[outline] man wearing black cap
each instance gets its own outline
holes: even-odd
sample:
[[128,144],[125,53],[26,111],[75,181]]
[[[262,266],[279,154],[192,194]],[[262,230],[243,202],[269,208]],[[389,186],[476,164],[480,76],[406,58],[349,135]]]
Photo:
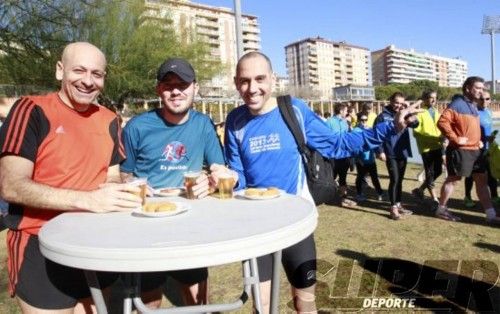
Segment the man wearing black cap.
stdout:
[[[122,163],[120,168],[123,180],[131,176],[143,178],[147,176],[148,183],[153,189],[175,188],[183,186],[183,174],[187,171],[201,171],[204,165],[225,168],[222,149],[213,124],[209,117],[191,109],[198,89],[194,70],[188,62],[179,58],[172,58],[165,61],[158,70],[156,90],[163,103],[163,107],[146,112],[131,119],[124,129],[123,138],[126,154],[126,160]],[[201,304],[206,303],[207,279],[208,274],[207,268],[173,272],[168,273],[180,283],[183,298],[186,304]],[[150,306],[159,306],[161,299],[161,292],[160,285],[165,281],[166,275],[162,273],[145,273],[141,281],[144,301],[149,302]],[[209,181],[206,175],[202,174],[197,180],[193,190],[195,197],[202,198],[209,194]]]

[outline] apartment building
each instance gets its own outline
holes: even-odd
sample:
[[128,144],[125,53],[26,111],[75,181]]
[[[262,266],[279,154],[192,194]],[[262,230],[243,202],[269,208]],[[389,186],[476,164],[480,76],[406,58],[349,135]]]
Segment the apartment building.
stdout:
[[363,86],[371,85],[370,62],[370,54],[369,49],[352,45],[345,42],[336,42],[324,39],[320,37],[308,38],[290,44],[285,47],[287,73],[289,78],[290,89],[294,89],[296,95],[303,97],[316,97],[322,99],[332,99],[332,87],[351,84]]
[[466,78],[468,69],[466,61],[456,58],[450,58],[423,53],[415,52],[413,49],[407,50],[396,48],[393,44],[380,50],[375,51],[371,53],[373,83],[375,86],[393,83],[407,83],[417,80],[428,80],[438,82],[439,86],[448,87],[460,87]]
[[[485,88],[491,92],[493,91],[493,85],[491,80],[485,82]],[[500,92],[500,80],[495,80],[495,92],[498,93]]]
[[275,94],[280,95],[282,95],[288,93],[289,80],[288,77],[280,76],[275,73],[275,79],[276,77],[275,83],[273,89]]
[[[219,60],[226,66],[223,74],[203,84],[203,96],[232,96],[236,94],[233,82],[234,73],[237,61],[237,43],[235,27],[235,17],[232,9],[223,7],[216,7],[192,2],[188,0],[145,0],[146,5],[155,16],[155,18],[163,18],[170,19],[175,28],[179,30],[181,38],[186,39],[190,38],[189,34],[193,31],[210,45],[211,59]],[[241,26],[243,35],[243,48],[244,52],[261,49],[260,30],[258,20],[256,16],[246,14],[242,14]]]

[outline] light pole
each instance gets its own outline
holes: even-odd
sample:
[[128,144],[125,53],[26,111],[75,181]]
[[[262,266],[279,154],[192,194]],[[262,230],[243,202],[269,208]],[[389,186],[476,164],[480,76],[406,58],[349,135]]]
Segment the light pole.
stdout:
[[238,61],[243,54],[243,43],[241,21],[242,21],[241,14],[241,7],[240,0],[234,0],[234,5],[235,23],[236,41],[237,51],[237,55]]
[[495,43],[494,39],[495,33],[500,33],[500,15],[495,16],[484,16],[483,23],[482,34],[489,34],[491,39],[491,64],[492,86],[492,93],[494,94],[496,93],[495,72]]

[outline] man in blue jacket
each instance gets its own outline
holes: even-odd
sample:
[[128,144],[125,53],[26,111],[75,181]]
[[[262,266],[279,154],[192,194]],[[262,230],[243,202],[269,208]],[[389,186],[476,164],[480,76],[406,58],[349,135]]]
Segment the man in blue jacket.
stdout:
[[[483,156],[486,156],[490,144],[495,138],[495,134],[493,134],[493,114],[489,108],[491,101],[491,97],[489,92],[483,90],[482,96],[477,106],[480,120],[481,137],[481,141],[483,145],[481,152]],[[486,166],[487,180],[492,200],[496,205],[500,204],[500,198],[498,197],[497,186],[497,181],[491,174],[490,165],[490,161],[486,158],[485,162]],[[466,207],[470,208],[476,206],[472,200],[471,193],[473,182],[472,174],[471,176],[465,178],[465,197],[464,201]]]
[[[351,163],[351,158],[347,157],[347,158],[334,159],[334,179],[338,178],[339,191],[340,201],[340,206],[353,206],[357,204],[347,198],[347,184],[346,180],[348,171]],[[337,103],[334,108],[334,116],[326,120],[326,123],[333,132],[338,133],[350,132],[350,127],[348,122],[346,118],[348,114],[348,105],[344,103]]]
[[[275,80],[270,60],[262,53],[254,51],[246,54],[239,60],[236,68],[235,85],[245,104],[233,110],[227,117],[226,124],[225,153],[228,164],[237,174],[237,189],[248,187],[277,187],[291,194],[300,195],[312,201],[312,198],[308,190],[302,161],[295,141],[280,113],[276,98],[271,96]],[[368,130],[358,133],[335,133],[301,100],[292,97],[292,105],[302,129],[307,145],[329,158],[340,158],[352,156],[366,149],[378,147],[387,136],[405,128],[408,122],[404,119],[408,114],[418,111],[413,107],[404,110],[395,116],[394,122],[380,123],[372,130]],[[282,251],[282,262],[291,286],[295,309],[299,312],[315,312],[316,254],[314,237],[311,235],[302,241]],[[265,313],[269,308],[271,279],[272,259],[270,255],[258,258],[259,279],[261,280],[261,298]]]
[[[405,209],[401,204],[402,183],[407,163],[407,158],[412,156],[409,134],[408,130],[406,129],[397,134],[393,134],[386,138],[383,144],[383,153],[380,154],[382,160],[385,160],[390,179],[388,190],[389,198],[391,206],[390,211],[390,218],[397,220],[404,216],[412,214],[410,210]],[[395,92],[389,99],[390,102],[379,115],[375,121],[375,125],[384,122],[386,123],[394,120],[397,113],[407,106],[404,95],[399,92]],[[414,121],[408,126],[413,127],[418,126],[418,121]],[[421,104],[420,100],[415,104]]]

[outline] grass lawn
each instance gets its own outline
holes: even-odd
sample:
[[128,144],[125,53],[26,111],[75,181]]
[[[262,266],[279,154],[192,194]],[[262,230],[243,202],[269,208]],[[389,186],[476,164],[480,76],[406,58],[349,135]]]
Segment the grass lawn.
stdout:
[[[430,203],[420,203],[409,192],[419,184],[415,178],[420,166],[408,165],[404,187],[403,204],[415,214],[398,222],[388,219],[388,203],[371,200],[374,196],[373,190],[369,188],[368,201],[351,208],[323,205],[319,207],[319,224],[315,234],[318,253],[318,271],[317,306],[323,312],[337,312],[358,311],[363,308],[363,303],[374,298],[391,298],[393,302],[408,302],[414,298],[415,310],[427,312],[446,310],[454,312],[467,310],[500,312],[500,284],[499,279],[500,257],[500,228],[488,227],[484,222],[484,213],[479,209],[465,209],[462,204],[463,194],[463,184],[459,184],[449,204],[453,212],[462,218],[461,222],[450,223],[433,217]],[[212,302],[231,301],[240,294],[240,263],[210,268],[210,297]],[[5,262],[0,264],[0,313],[18,313],[16,305],[7,295]],[[281,312],[289,312],[289,288],[282,273]],[[387,172],[384,165],[378,164],[382,187],[386,188],[388,184]],[[5,261],[5,230],[0,235],[0,260]],[[354,175],[350,174],[348,180],[354,196]],[[248,302],[240,312],[249,313],[251,308]],[[390,309],[394,312],[407,312],[403,309]],[[115,301],[115,308],[119,308],[119,301]],[[436,186],[441,187],[442,177]]]

